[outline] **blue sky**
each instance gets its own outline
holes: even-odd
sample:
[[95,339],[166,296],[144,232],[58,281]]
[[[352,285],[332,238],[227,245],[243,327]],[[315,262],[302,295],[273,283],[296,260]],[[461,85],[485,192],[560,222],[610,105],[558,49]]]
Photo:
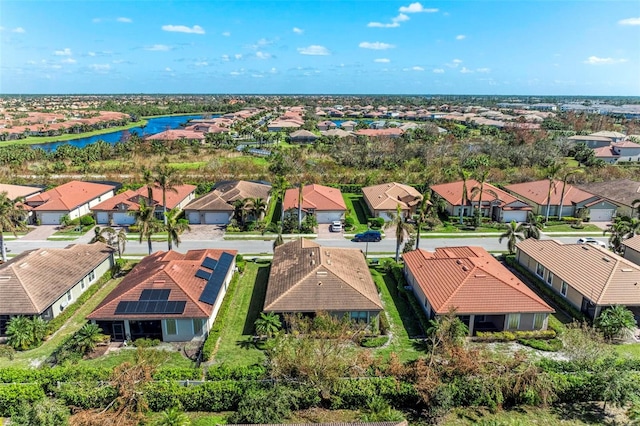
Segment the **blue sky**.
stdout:
[[640,3],[636,1],[499,1],[465,0],[430,2],[399,1],[204,1],[1,0],[0,5],[0,93],[167,93],[358,94],[503,94],[546,95],[640,95]]

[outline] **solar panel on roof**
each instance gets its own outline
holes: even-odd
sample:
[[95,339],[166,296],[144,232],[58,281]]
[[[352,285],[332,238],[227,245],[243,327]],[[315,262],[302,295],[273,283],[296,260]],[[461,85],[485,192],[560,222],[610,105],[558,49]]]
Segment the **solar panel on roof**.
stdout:
[[141,293],[140,298],[139,296],[139,301],[151,300],[155,301],[162,300],[168,300],[171,290],[169,289],[144,289]]
[[218,262],[218,261],[208,257],[205,257],[205,259],[202,264],[203,267],[213,270],[215,269]]
[[215,302],[229,270],[235,257],[225,252],[221,256],[217,263],[215,270],[208,281],[200,296],[199,301],[213,305]]
[[138,315],[143,314],[182,314],[186,306],[186,301],[120,301],[115,312],[116,315],[132,314]]
[[196,277],[201,278],[207,280],[209,280],[211,276],[211,273],[205,271],[199,268],[195,275]]
[[127,306],[129,302],[127,301],[121,301],[117,306],[115,313],[117,315],[124,314]]

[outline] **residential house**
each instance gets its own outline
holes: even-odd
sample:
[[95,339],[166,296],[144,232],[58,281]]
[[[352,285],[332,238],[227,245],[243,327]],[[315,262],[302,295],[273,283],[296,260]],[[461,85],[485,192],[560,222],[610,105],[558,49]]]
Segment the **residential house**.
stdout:
[[96,308],[87,318],[101,327],[104,333],[111,336],[113,341],[135,340],[139,338],[159,339],[166,342],[179,341],[187,341],[205,338],[215,319],[224,298],[235,269],[236,250],[224,250],[205,249],[201,250],[191,250],[183,254],[174,251],[158,252],[146,257],[128,273],[122,281]]
[[9,199],[15,201],[23,199],[40,193],[44,190],[40,187],[5,184],[0,183],[0,193],[4,192]]
[[347,315],[354,320],[370,323],[376,323],[383,308],[378,292],[370,274],[366,259],[360,250],[352,248],[335,248],[324,247],[310,240],[302,238],[276,247],[269,276],[263,311],[281,314],[294,313],[313,314],[320,312],[326,312],[334,316],[341,318]]
[[400,206],[402,213],[405,218],[410,218],[416,211],[423,197],[418,190],[408,185],[393,182],[376,185],[362,188],[363,196],[365,202],[369,208],[372,217],[382,217],[386,221],[390,221],[397,213],[397,207]]
[[188,219],[190,224],[217,224],[221,225],[228,224],[232,218],[234,213],[234,202],[240,200],[262,198],[267,205],[270,197],[271,185],[265,183],[245,181],[228,181],[219,183],[212,191],[205,195],[190,202],[185,208],[185,214]]
[[636,235],[623,241],[622,244],[624,248],[624,252],[623,257],[628,260],[636,264],[636,265],[640,265],[640,235]]
[[[570,184],[565,184],[561,181],[554,181],[551,187],[551,192],[549,197],[550,180],[546,179],[537,181],[520,183],[506,186],[505,189],[510,193],[524,200],[532,206],[534,214],[547,216],[547,203],[549,203],[549,216],[558,216],[561,210],[563,216],[576,217],[580,209],[586,209],[589,217],[591,221],[610,221],[616,210],[616,205],[598,196],[580,189]],[[564,199],[563,196],[563,186],[564,188]],[[562,200],[562,208],[560,205]]]
[[[303,217],[309,214],[314,215],[318,224],[324,224],[343,219],[346,209],[346,205],[339,189],[324,186],[316,184],[302,186],[302,206],[301,206]],[[297,215],[299,206],[300,192],[299,188],[291,188],[286,191],[283,204],[283,208],[286,213],[292,215]]]
[[[156,186],[152,186],[152,199],[149,200],[148,186],[144,186],[136,190],[127,190],[103,202],[92,207],[91,210],[94,214],[98,224],[125,226],[130,225],[135,223],[134,212],[139,210],[140,205],[144,199],[147,206],[154,206],[156,218],[163,220],[163,214],[164,214],[162,189]],[[187,184],[183,185],[176,185],[173,190],[167,190],[165,193],[167,211],[176,208],[181,211],[195,196],[196,186]]]
[[354,131],[355,129],[358,124],[357,122],[349,120],[349,121],[342,122],[340,125],[340,128],[345,131],[350,132]]
[[589,244],[563,244],[554,240],[538,240],[530,238],[516,244],[516,258],[519,263],[564,298],[577,309],[590,317],[595,319],[604,308],[615,305],[623,305],[632,310],[636,318],[640,318],[640,267],[634,263],[598,246]]
[[343,130],[344,129],[333,129],[325,131],[320,131],[321,135],[329,137],[334,136],[339,138],[350,137],[354,137],[354,135],[352,132]]
[[477,331],[530,330],[546,330],[548,315],[555,312],[526,285],[483,248],[466,246],[438,248],[433,253],[421,249],[403,254],[405,276],[421,306],[429,318],[446,315],[452,311],[468,326],[470,335],[474,335]]
[[593,149],[603,147],[608,147],[612,143],[612,139],[608,137],[601,136],[585,135],[576,135],[566,138],[571,142],[578,144],[584,144],[588,147]]
[[24,204],[35,213],[35,218],[41,225],[59,225],[63,216],[67,216],[71,219],[75,219],[87,214],[91,214],[91,208],[108,199],[114,196],[115,189],[114,185],[79,181],[71,181],[44,192],[30,196],[25,199]]
[[637,214],[637,210],[633,205],[634,201],[640,199],[640,182],[628,179],[619,179],[603,182],[593,182],[575,185],[583,190],[596,195],[616,205],[617,206],[616,213],[619,216],[627,216],[631,217]]
[[[532,211],[532,208],[524,201],[488,183],[485,183],[482,195],[482,216],[489,217],[493,220],[507,223],[512,221],[521,222],[526,221],[528,212]],[[471,216],[474,210],[478,208],[479,198],[479,194],[474,196],[473,188],[480,188],[480,183],[473,179],[466,180],[467,193],[465,202],[463,204],[463,181],[459,181],[431,186],[432,192],[446,201],[446,211],[453,216],[459,216],[462,210],[462,216]]]
[[640,162],[640,144],[634,142],[629,140],[624,140],[624,141],[613,143],[609,146],[594,149],[595,157],[604,161],[610,164],[615,164],[623,162]]
[[337,126],[334,122],[330,121],[323,121],[317,124],[317,126],[318,130],[323,131],[332,130],[330,129],[335,129]]
[[145,137],[145,140],[170,141],[174,141],[183,139],[188,141],[192,140],[196,140],[200,142],[204,142],[206,138],[204,132],[184,129],[171,129]]
[[379,129],[362,129],[355,131],[355,136],[365,136],[375,138],[385,137],[388,138],[397,138],[401,137],[404,132],[401,128],[381,128]]
[[84,291],[100,279],[114,264],[113,249],[102,243],[71,245],[63,249],[55,248],[38,249],[24,252],[0,265],[0,337],[5,334],[7,321],[14,316],[39,316],[46,320],[50,320],[56,317],[70,304],[76,301]]
[[315,142],[319,137],[312,132],[307,130],[298,130],[291,133],[288,138],[290,143],[311,143]]
[[627,136],[624,134],[619,132],[613,131],[601,131],[590,134],[590,136],[605,137],[609,138],[612,142],[616,143],[621,142],[625,140]]

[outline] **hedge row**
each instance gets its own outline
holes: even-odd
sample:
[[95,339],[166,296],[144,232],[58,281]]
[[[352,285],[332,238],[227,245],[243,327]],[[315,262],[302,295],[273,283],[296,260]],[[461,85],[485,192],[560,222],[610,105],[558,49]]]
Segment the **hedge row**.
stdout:
[[519,331],[486,332],[478,332],[474,340],[485,342],[500,342],[515,341],[521,339],[552,339],[556,337],[556,332],[552,330]]
[[0,417],[9,417],[14,409],[18,407],[22,403],[30,404],[45,398],[45,394],[42,388],[37,384],[0,384]]
[[235,288],[238,284],[239,279],[238,274],[234,274],[227,290],[225,297],[219,310],[213,325],[202,347],[202,361],[209,361],[213,354],[216,344],[224,325],[228,312],[232,297],[235,292]]

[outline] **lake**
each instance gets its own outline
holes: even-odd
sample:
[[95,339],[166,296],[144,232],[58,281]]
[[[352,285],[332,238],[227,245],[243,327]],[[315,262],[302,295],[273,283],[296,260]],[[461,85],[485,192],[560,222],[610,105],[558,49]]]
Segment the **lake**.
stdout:
[[[29,145],[35,149],[41,148],[47,151],[54,151],[61,145],[67,144],[82,148],[90,144],[101,140],[109,143],[114,144],[120,141],[124,133],[132,133],[136,132],[139,136],[147,136],[162,132],[166,130],[179,128],[183,124],[193,119],[203,118],[203,115],[183,115],[179,116],[166,116],[147,119],[147,124],[144,128],[138,127],[87,137],[66,141]],[[211,117],[217,117],[220,115],[215,115]]]

